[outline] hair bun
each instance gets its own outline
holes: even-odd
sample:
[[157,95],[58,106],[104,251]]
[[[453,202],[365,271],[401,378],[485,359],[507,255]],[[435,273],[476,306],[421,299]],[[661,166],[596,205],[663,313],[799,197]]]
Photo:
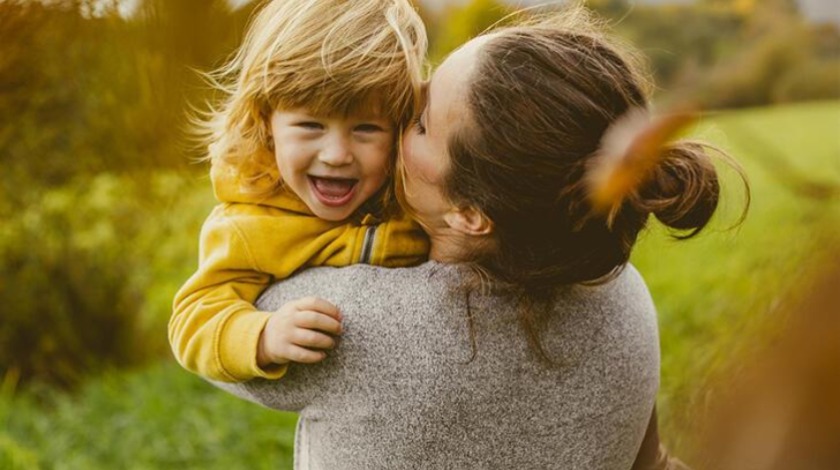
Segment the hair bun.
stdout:
[[[652,116],[647,109],[636,106],[614,121],[604,133],[597,154],[588,162],[586,182],[589,188],[591,202],[596,212],[606,215],[608,224],[611,225],[626,201],[635,199],[641,189],[664,176],[658,174],[662,169],[663,162],[676,147],[669,143],[676,135],[697,120],[697,114],[686,112],[656,116]],[[679,185],[663,180],[665,192],[674,196],[679,194]]]
[[664,224],[672,228],[682,230],[692,230],[689,234],[679,238],[687,238],[696,234],[708,223],[718,204],[720,193],[720,186],[716,170],[703,144],[692,142],[679,142],[665,147],[662,151],[662,157],[638,192],[637,197],[632,198],[632,204],[640,211],[652,213]]

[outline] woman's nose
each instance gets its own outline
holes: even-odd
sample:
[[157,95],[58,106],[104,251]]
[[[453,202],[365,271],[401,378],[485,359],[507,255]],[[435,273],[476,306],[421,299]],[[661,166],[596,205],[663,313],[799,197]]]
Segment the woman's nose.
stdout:
[[328,139],[321,151],[318,158],[321,162],[331,166],[341,166],[349,164],[353,162],[353,156],[349,138],[342,135],[337,135]]

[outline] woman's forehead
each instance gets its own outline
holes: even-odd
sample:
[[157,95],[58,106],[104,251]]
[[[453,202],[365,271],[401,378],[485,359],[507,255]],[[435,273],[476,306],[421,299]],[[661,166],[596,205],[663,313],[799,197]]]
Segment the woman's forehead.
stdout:
[[468,90],[468,84],[477,67],[479,54],[482,46],[487,42],[488,36],[481,36],[468,42],[450,54],[437,69],[427,85],[424,93],[426,106],[430,119],[443,122],[427,122],[428,127],[432,128],[436,126],[450,126],[460,119],[466,109],[464,105]]
[[480,36],[469,41],[453,51],[446,58],[435,71],[432,77],[431,82],[439,81],[443,79],[450,79],[454,77],[463,77],[468,76],[473,69],[477,61],[478,53],[489,38],[489,36]]

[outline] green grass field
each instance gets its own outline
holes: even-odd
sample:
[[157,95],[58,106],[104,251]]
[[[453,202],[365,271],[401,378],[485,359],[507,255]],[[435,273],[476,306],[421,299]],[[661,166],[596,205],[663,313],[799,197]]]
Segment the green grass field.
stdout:
[[[662,348],[662,385],[659,399],[664,438],[678,454],[691,452],[692,427],[710,394],[715,393],[710,378],[736,369],[736,361],[782,324],[781,306],[804,287],[816,264],[840,238],[840,201],[804,195],[798,179],[840,183],[840,101],[720,114],[702,123],[696,132],[730,151],[747,168],[754,201],[745,223],[732,231],[726,228],[736,220],[743,193],[732,174],[727,174],[724,207],[709,229],[690,241],[674,241],[655,223],[643,237],[633,259],[648,282],[658,308]],[[232,469],[291,468],[295,416],[272,412],[229,397],[178,368],[169,360],[143,370],[102,374],[73,395],[35,387],[13,396],[6,387],[0,388],[0,469],[156,469],[161,468]]]
[[761,345],[773,329],[783,326],[784,305],[801,292],[830,251],[840,249],[840,200],[814,197],[811,189],[803,189],[802,181],[840,186],[840,103],[829,102],[725,113],[703,122],[696,134],[723,147],[739,160],[747,172],[752,193],[752,203],[745,222],[733,230],[728,228],[736,221],[743,202],[743,188],[731,170],[725,173],[725,192],[722,207],[708,231],[689,241],[675,241],[654,223],[632,258],[648,282],[658,308],[662,350],[662,383],[659,400],[665,440],[677,450],[689,451],[690,442],[685,442],[713,390],[710,380],[716,376],[736,374],[739,360]]

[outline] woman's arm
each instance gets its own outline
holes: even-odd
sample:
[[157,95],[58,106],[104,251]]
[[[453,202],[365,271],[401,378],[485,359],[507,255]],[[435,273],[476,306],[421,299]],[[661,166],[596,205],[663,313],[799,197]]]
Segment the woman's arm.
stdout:
[[642,445],[631,470],[690,470],[690,468],[678,459],[670,455],[665,447],[661,443],[658,431],[658,416],[654,407]]

